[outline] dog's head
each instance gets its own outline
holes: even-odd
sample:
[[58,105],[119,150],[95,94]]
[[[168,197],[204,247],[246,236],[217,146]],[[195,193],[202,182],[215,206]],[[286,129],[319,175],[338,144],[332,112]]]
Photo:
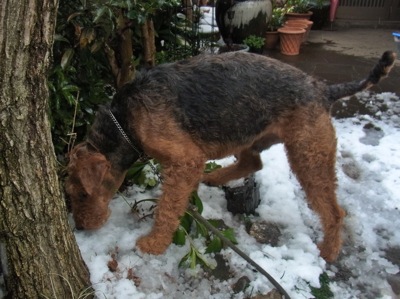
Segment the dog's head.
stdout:
[[70,159],[67,168],[68,176],[65,183],[66,192],[70,199],[73,216],[75,223],[76,229],[95,229],[99,228],[106,222],[110,215],[109,203],[121,184],[124,178],[124,173],[119,173],[112,169],[111,163],[107,160],[105,156],[95,150],[88,144],[84,142],[76,146],[71,152],[69,156]]

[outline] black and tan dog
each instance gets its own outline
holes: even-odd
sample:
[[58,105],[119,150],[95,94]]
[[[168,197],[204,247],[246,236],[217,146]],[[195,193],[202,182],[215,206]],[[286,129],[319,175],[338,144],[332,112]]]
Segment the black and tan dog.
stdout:
[[[276,143],[283,141],[291,167],[305,192],[311,207],[319,214],[324,232],[324,239],[319,245],[322,257],[329,261],[335,260],[341,248],[341,231],[344,213],[337,203],[335,192],[336,186],[335,164],[336,152],[336,138],[329,114],[330,106],[338,99],[370,87],[388,74],[395,61],[395,53],[387,51],[365,80],[329,86],[284,63],[259,55],[244,53],[229,53],[220,55],[200,56],[174,63],[161,65],[142,73],[132,82],[124,86],[115,96],[110,105],[100,108],[86,141],[76,146],[71,152],[66,190],[72,200],[72,209],[77,228],[94,229],[104,224],[110,214],[108,206],[110,200],[123,181],[127,169],[144,153],[158,160],[163,166],[163,191],[156,210],[154,225],[150,233],[138,240],[137,245],[141,251],[154,254],[162,254],[172,241],[172,236],[179,224],[179,219],[187,208],[189,195],[202,181],[212,185],[221,185],[231,180],[246,176],[263,168],[259,153]],[[235,154],[238,162],[209,174],[202,173],[207,160],[220,158]]]

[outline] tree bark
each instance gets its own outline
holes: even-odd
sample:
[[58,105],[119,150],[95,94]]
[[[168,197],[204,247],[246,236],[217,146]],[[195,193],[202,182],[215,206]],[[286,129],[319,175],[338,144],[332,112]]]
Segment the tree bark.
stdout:
[[58,1],[54,0],[2,0],[0,7],[0,175],[0,253],[1,267],[4,274],[7,297],[14,298],[75,298],[84,289],[90,285],[89,273],[82,259],[73,234],[68,224],[66,209],[57,176],[54,150],[51,140],[50,126],[47,115],[48,104],[47,74],[49,69]]
[[155,52],[156,54],[155,40],[154,25],[153,20],[150,18],[145,21],[145,23],[141,26],[142,42],[143,48],[143,52],[145,64],[146,67],[151,67],[155,66]]
[[111,70],[115,79],[115,84],[118,89],[127,83],[134,79],[135,73],[135,67],[133,63],[133,36],[132,30],[130,27],[130,21],[120,12],[117,19],[117,28],[118,40],[116,52],[109,44],[105,43],[105,47],[104,49],[111,67]]

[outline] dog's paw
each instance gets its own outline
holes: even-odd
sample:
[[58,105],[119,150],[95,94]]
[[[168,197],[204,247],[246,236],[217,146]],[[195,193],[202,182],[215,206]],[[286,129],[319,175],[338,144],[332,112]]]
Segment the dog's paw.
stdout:
[[334,246],[328,246],[323,243],[321,243],[317,246],[320,250],[320,255],[326,262],[331,263],[335,262],[340,252],[340,247],[336,245],[336,249]]
[[161,240],[160,239],[153,236],[148,235],[148,236],[141,237],[137,242],[136,245],[139,249],[141,252],[155,255],[159,255],[164,253],[170,244],[172,242],[160,242]]

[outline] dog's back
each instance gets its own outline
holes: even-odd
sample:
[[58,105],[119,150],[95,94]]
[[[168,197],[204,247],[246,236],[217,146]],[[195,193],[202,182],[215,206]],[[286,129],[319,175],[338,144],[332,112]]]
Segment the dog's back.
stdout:
[[[140,74],[136,80],[126,86],[115,101],[119,102],[129,100],[128,106],[144,105],[149,109],[170,111],[185,130],[205,141],[219,142],[223,143],[231,141],[248,142],[247,137],[257,135],[286,112],[313,103],[321,106],[328,110],[333,102],[339,98],[351,94],[368,87],[368,80],[352,82],[330,86],[285,63],[261,55],[239,52],[233,52],[220,55],[202,55],[178,62],[161,65]],[[372,72],[370,77],[377,82],[384,74],[383,70],[387,67],[393,65],[394,59],[393,55],[386,54]],[[234,121],[240,117],[240,122]]]
[[[173,63],[162,65],[139,75],[135,81],[126,87],[117,101],[125,101],[128,95],[133,106],[138,104],[154,110],[163,109],[170,110],[185,130],[193,133],[203,140],[224,142],[233,140],[246,142],[246,137],[257,135],[285,111],[294,109],[297,105],[306,105],[311,102],[317,101],[329,109],[329,104],[326,97],[328,88],[325,84],[286,64],[260,55],[236,52],[219,55],[204,55]],[[240,117],[240,122],[234,121]]]

